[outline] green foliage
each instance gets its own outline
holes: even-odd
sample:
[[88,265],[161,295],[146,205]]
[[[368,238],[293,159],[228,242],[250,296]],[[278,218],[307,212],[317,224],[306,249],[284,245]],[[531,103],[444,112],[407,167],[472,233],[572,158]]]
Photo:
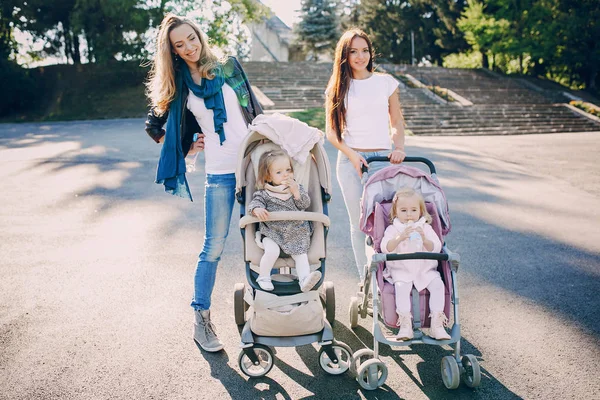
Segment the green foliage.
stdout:
[[537,76],[544,76],[574,88],[582,86],[593,89],[598,86],[600,63],[600,23],[600,2],[596,0],[512,0],[468,0],[468,7],[457,24],[471,46],[472,51],[483,52],[482,67],[488,67],[488,59],[492,60],[491,68],[507,73],[531,74]]
[[[25,69],[21,67],[14,62],[7,59],[0,59],[0,85],[5,95],[0,97],[0,118],[12,114],[22,110],[26,110],[31,104],[35,97],[35,83],[31,75],[31,71]],[[37,93],[39,97],[42,93]]]
[[[28,97],[23,97],[24,103],[18,105],[3,115],[2,121],[40,121],[143,117],[147,109],[147,100],[144,94],[143,82],[147,75],[148,69],[140,67],[137,61],[125,62],[111,61],[105,65],[94,63],[71,65],[64,64],[28,69],[19,68],[26,76],[28,85],[15,82],[10,88],[18,89]],[[1,82],[5,87],[12,82]],[[5,101],[11,97],[7,96],[0,101]]]
[[468,6],[463,12],[460,19],[457,20],[457,26],[465,35],[465,39],[471,46],[473,51],[481,52],[482,56],[482,65],[487,68],[487,58],[488,52],[495,53],[502,51],[502,46],[506,43],[501,40],[507,36],[510,23],[504,19],[497,19],[489,15],[484,12],[485,6],[476,0],[468,0]]
[[587,102],[581,101],[571,101],[570,104],[584,111],[597,117],[600,117],[600,107],[596,106],[593,104]]
[[[1,3],[0,11],[2,18],[0,25],[0,56],[6,58],[4,49],[10,49],[12,26],[31,34],[35,39],[43,41],[45,47],[32,56],[37,59],[52,56],[66,59],[75,64],[79,64],[86,59],[92,62],[105,64],[115,59],[126,60],[138,60],[148,58],[147,44],[154,40],[155,27],[159,24],[166,12],[173,11],[183,16],[192,11],[197,11],[201,25],[217,46],[243,50],[248,40],[246,32],[242,26],[242,22],[252,20],[264,15],[264,6],[252,0],[208,0],[200,1],[178,0],[53,0],[28,0],[24,3],[13,0],[5,0]],[[6,33],[5,25],[11,29]]]
[[301,19],[296,29],[299,37],[299,41],[310,55],[311,53],[314,60],[318,60],[319,53],[330,50],[334,48],[339,36],[338,28],[337,3],[331,0],[302,0]]
[[443,56],[452,52],[467,47],[456,27],[455,19],[460,15],[463,1],[443,0],[412,0],[408,1],[390,0],[362,0],[351,18],[358,19],[358,26],[362,27],[370,36],[378,53],[385,59],[395,63],[411,63],[411,32],[414,32],[415,55],[416,61],[426,59],[434,63],[441,63]]
[[16,0],[3,0],[0,4],[0,60],[6,60],[16,52],[17,46],[13,33],[12,14]]
[[419,87],[410,79],[406,76],[402,74],[395,74],[394,76],[410,88],[415,88]]
[[198,1],[182,0],[170,1],[165,6],[165,12],[172,12],[178,15],[185,15],[195,20],[208,36],[211,44],[224,50],[228,53],[234,54],[243,60],[249,53],[249,35],[243,24],[259,20],[267,15],[268,9],[260,3],[253,0],[202,0]]
[[436,95],[449,102],[454,102],[457,100],[449,94],[447,88],[445,88],[435,85],[428,85],[427,88],[428,89]]
[[482,54],[478,51],[470,51],[463,53],[457,53],[451,54],[443,58],[443,67],[448,68],[482,68]]

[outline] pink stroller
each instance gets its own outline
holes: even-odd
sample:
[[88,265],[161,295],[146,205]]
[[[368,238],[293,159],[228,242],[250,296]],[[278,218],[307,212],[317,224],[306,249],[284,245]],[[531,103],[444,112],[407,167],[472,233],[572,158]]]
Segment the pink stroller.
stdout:
[[[383,385],[387,377],[387,367],[378,357],[378,346],[380,342],[392,346],[409,346],[413,344],[447,345],[454,344],[454,356],[444,356],[441,363],[442,381],[449,390],[459,387],[461,373],[466,386],[478,387],[481,377],[480,368],[476,357],[472,355],[460,356],[460,330],[456,276],[459,264],[459,255],[450,251],[444,243],[444,236],[449,233],[451,228],[446,197],[437,179],[434,165],[429,159],[418,157],[407,157],[403,164],[389,166],[373,174],[366,182],[361,203],[361,230],[368,235],[367,242],[367,254],[371,261],[370,265],[365,266],[365,277],[356,296],[351,298],[349,310],[351,328],[357,327],[358,317],[364,318],[368,315],[373,315],[373,331],[374,341],[373,350],[361,349],[354,353],[351,369],[356,375],[359,383],[364,389],[373,390]],[[397,329],[397,318],[394,285],[384,278],[385,261],[422,259],[438,260],[438,270],[445,285],[445,303],[444,312],[448,318],[454,317],[449,340],[436,340],[423,333],[421,329],[430,327],[429,308],[429,293],[426,288],[419,292],[413,287],[411,296],[414,338],[406,341],[400,341],[394,336],[384,334],[379,323],[379,318],[388,328]],[[390,223],[389,215],[395,191],[401,187],[410,187],[420,192],[424,197],[428,211],[432,217],[432,227],[442,242],[443,246],[441,253],[381,254],[380,245],[385,230]],[[408,162],[419,162],[429,166],[430,175],[419,168],[404,165]],[[376,161],[390,161],[385,157],[367,158],[368,163]],[[372,309],[369,306],[369,292],[373,293]]]

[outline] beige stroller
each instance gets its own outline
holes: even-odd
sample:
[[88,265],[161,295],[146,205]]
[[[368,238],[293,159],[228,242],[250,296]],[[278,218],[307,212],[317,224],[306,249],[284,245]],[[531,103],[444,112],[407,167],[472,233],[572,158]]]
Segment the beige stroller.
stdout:
[[[283,253],[275,263],[271,278],[275,289],[269,292],[263,291],[257,283],[258,267],[263,251],[256,242],[255,235],[258,225],[258,219],[245,213],[254,193],[259,159],[264,152],[282,148],[256,129],[249,134],[243,144],[236,174],[237,197],[241,210],[240,228],[244,244],[244,256],[247,283],[236,283],[234,293],[234,311],[236,324],[243,327],[241,331],[241,351],[238,358],[238,364],[242,372],[252,378],[267,375],[274,363],[274,355],[271,347],[293,347],[317,342],[321,347],[319,353],[319,364],[324,371],[334,375],[341,374],[348,370],[352,359],[352,350],[345,344],[334,340],[332,328],[335,317],[335,298],[333,282],[323,282],[326,274],[326,239],[330,222],[327,212],[327,204],[330,198],[331,183],[329,163],[321,140],[313,146],[304,163],[300,163],[294,158],[293,164],[295,179],[305,187],[311,199],[311,206],[305,211],[270,212],[270,220],[310,220],[314,228],[308,253],[311,270],[321,270],[322,277],[312,290],[304,293],[300,290],[292,258]],[[267,121],[272,116],[260,116],[256,118]],[[307,125],[294,120],[293,124],[302,124],[309,129]],[[290,118],[279,115],[275,118]]]

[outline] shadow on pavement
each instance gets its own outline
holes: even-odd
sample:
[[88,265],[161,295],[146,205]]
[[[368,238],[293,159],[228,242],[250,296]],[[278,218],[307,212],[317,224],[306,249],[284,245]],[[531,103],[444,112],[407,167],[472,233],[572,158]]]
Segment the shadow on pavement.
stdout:
[[[215,353],[210,353],[205,351],[196,343],[197,348],[208,362],[211,369],[211,376],[221,382],[222,386],[228,393],[231,399],[252,399],[256,398],[267,399],[282,399],[291,400],[292,398],[282,386],[267,376],[257,378],[249,379],[233,368],[229,365],[230,359],[226,351],[222,351]],[[234,362],[237,366],[237,355]],[[263,389],[257,388],[262,385]],[[200,393],[198,398],[202,398]]]
[[[447,347],[428,345],[416,345],[409,347],[397,347],[393,348],[384,344],[379,344],[380,356],[392,358],[418,388],[430,399],[444,399],[458,397],[478,398],[485,399],[492,397],[497,398],[520,398],[490,374],[485,368],[481,368],[482,377],[480,386],[475,389],[468,388],[462,381],[459,387],[453,391],[445,388],[441,375],[441,360],[444,356],[453,355],[453,351]],[[373,334],[360,325],[354,329],[355,339],[352,346],[355,351],[361,348],[373,348]],[[463,337],[461,341],[461,354],[474,354],[480,363],[485,361],[480,352],[467,340]],[[424,360],[417,364],[417,376],[403,363],[403,356],[416,354]],[[367,316],[367,321],[371,324],[371,319]]]

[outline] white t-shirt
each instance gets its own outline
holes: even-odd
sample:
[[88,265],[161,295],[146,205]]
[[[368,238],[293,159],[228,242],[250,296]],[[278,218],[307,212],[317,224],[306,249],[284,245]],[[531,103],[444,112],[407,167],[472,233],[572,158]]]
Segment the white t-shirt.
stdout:
[[386,74],[373,73],[369,78],[361,80],[352,79],[346,100],[346,128],[342,134],[343,139],[349,147],[359,149],[392,149],[389,125],[389,98],[398,87],[398,81],[390,75]]
[[237,163],[239,146],[248,133],[248,126],[245,121],[238,101],[235,92],[229,85],[225,83],[222,88],[225,106],[227,113],[227,122],[224,123],[225,140],[221,146],[219,136],[215,131],[213,117],[213,110],[207,109],[204,103],[204,99],[196,97],[190,89],[187,103],[187,107],[194,115],[205,136],[204,139],[205,147],[204,151],[205,163],[205,170],[207,174],[221,174],[234,173],[236,169]]

